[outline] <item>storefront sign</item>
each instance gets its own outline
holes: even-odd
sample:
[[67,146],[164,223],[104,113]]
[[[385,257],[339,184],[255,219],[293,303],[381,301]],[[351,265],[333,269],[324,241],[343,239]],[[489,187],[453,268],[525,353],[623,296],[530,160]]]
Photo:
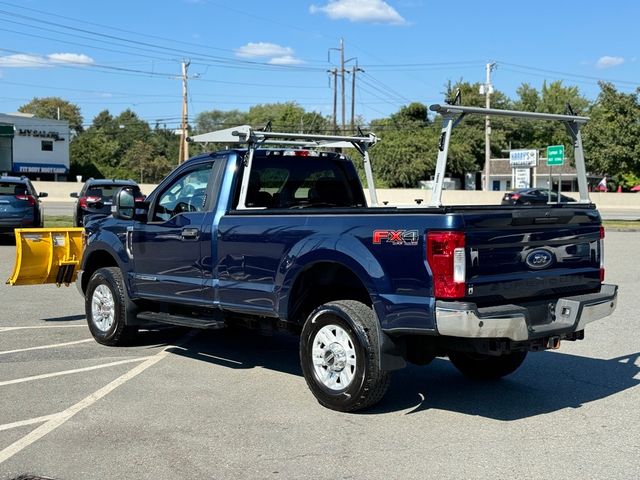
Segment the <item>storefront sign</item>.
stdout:
[[510,150],[509,154],[510,164],[512,168],[521,167],[535,167],[537,164],[537,150],[533,149],[531,150]]
[[530,188],[530,168],[515,168],[514,170],[515,184],[515,188],[518,189],[526,188]]
[[68,169],[66,166],[58,164],[46,164],[36,163],[32,164],[26,163],[13,163],[13,171],[19,173],[29,173],[52,174],[64,174],[68,173]]
[[55,131],[34,130],[30,129],[18,129],[18,136],[26,136],[42,138],[49,138],[53,139],[57,141],[61,141],[64,139],[60,135],[60,133]]

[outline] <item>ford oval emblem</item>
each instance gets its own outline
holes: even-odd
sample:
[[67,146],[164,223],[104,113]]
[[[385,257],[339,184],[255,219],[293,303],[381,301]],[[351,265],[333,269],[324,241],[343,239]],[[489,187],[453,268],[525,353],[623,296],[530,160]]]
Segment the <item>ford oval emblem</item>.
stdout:
[[553,256],[548,250],[539,249],[531,252],[527,255],[526,260],[526,264],[532,269],[543,269],[549,267],[553,262]]

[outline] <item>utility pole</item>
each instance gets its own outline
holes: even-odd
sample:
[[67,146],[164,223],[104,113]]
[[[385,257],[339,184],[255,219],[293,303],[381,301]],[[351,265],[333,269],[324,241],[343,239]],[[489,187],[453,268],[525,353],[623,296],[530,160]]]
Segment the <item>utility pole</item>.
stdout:
[[182,95],[183,99],[182,108],[182,116],[180,138],[179,164],[183,163],[189,157],[189,150],[187,140],[188,110],[187,78],[187,71],[191,61],[182,61]]
[[352,132],[356,131],[355,130],[355,94],[356,76],[356,72],[361,71],[359,72],[364,72],[364,70],[360,68],[356,65],[352,66],[352,74],[351,109],[351,118],[350,127]]
[[341,82],[342,104],[342,135],[345,131],[345,71],[344,48],[344,42],[342,38],[340,40],[341,62]]
[[332,118],[334,134],[337,134],[337,77],[337,69],[336,68],[327,71],[333,76],[333,86],[334,90],[333,95],[333,114]]
[[[484,173],[485,179],[483,189],[486,191],[490,190],[490,159],[491,157],[490,142],[491,129],[490,118],[487,114],[485,117],[485,164]],[[480,93],[486,95],[486,108],[490,109],[490,97],[493,92],[493,86],[491,82],[491,73],[497,66],[496,62],[491,62],[486,64],[486,83],[480,87]]]

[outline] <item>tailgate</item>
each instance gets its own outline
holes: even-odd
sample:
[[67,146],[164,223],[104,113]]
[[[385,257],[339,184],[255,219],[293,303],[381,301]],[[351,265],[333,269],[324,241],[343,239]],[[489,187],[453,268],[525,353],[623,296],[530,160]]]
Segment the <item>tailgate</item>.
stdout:
[[593,208],[558,206],[518,207],[511,209],[497,209],[491,212],[472,212],[464,213],[467,258],[466,279],[466,298],[479,306],[509,303],[516,301],[532,301],[561,296],[597,292],[601,283],[600,261],[601,253],[601,223],[599,213]]

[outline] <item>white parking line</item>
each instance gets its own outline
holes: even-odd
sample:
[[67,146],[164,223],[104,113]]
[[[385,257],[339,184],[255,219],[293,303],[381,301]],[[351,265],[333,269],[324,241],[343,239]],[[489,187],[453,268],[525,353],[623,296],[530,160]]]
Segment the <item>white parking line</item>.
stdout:
[[0,425],[0,431],[12,429],[30,425],[47,421],[54,417],[57,414],[51,414],[53,415],[48,415],[34,418],[15,422],[7,424]]
[[5,351],[0,351],[0,355],[16,353],[37,350],[53,348],[89,342],[93,342],[95,340],[92,338],[86,339],[74,341],[55,344],[46,345],[34,347],[30,347],[22,349],[18,349]]
[[0,381],[0,387],[3,386],[37,380],[60,376],[83,372],[95,370],[119,365],[138,362],[146,360],[153,357],[147,356],[143,357],[140,357],[112,362],[105,364],[98,365],[63,371],[49,373],[15,379],[4,381]]
[[45,325],[23,326],[0,327],[0,333],[10,331],[20,330],[27,329],[36,329],[59,328],[87,328],[86,324],[79,325]]
[[[146,370],[160,361],[170,354],[167,351],[175,346],[166,346],[163,350],[152,356],[126,373],[111,382],[74,405],[63,411],[53,415],[44,423],[17,441],[0,451],[0,464],[1,464],[35,442],[60,426],[84,409],[92,405],[105,396],[117,388]],[[199,333],[198,331],[191,331],[178,342],[178,345],[186,343]]]

